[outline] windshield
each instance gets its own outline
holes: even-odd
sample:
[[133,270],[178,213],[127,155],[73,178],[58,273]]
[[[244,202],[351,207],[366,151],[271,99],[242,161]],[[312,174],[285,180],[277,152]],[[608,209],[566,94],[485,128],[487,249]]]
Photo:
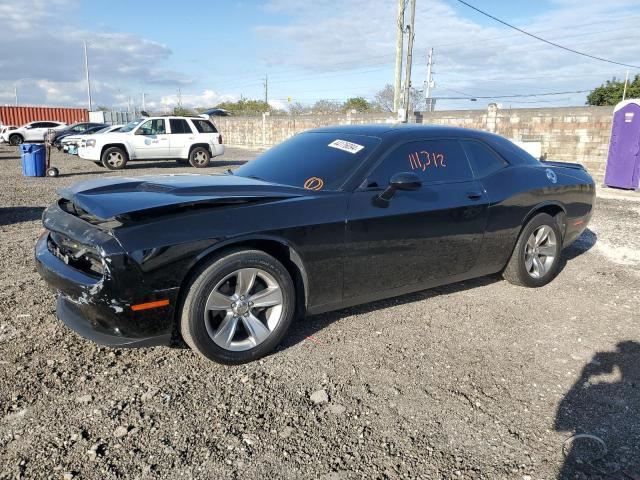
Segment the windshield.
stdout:
[[308,132],[300,134],[272,148],[237,170],[234,175],[256,178],[270,182],[317,190],[338,190],[347,178],[372,152],[380,142],[380,138],[342,133]]
[[120,129],[120,132],[129,132],[136,128],[139,124],[145,120],[145,118],[140,118],[132,121],[128,123]]

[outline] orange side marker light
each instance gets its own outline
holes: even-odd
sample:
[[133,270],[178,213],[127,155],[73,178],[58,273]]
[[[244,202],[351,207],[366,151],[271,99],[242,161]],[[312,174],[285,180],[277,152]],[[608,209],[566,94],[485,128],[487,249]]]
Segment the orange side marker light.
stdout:
[[168,299],[164,299],[162,300],[132,305],[131,308],[134,311],[148,310],[149,309],[157,308],[169,305],[169,301]]

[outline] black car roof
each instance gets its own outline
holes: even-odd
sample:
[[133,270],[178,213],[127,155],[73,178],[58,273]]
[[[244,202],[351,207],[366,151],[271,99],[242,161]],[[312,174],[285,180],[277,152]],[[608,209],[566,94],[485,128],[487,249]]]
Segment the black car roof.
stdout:
[[488,132],[465,128],[439,125],[407,124],[362,124],[358,125],[339,125],[324,127],[310,130],[307,132],[326,133],[342,133],[347,134],[371,136],[388,139],[418,138],[423,135],[428,136],[437,136],[477,138],[494,135]]

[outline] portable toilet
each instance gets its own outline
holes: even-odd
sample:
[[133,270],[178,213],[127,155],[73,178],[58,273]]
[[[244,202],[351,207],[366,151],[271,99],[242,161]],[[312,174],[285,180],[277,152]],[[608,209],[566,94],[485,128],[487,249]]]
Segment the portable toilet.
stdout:
[[607,186],[626,189],[638,189],[640,178],[640,99],[629,99],[616,104],[614,110],[610,142],[604,182]]

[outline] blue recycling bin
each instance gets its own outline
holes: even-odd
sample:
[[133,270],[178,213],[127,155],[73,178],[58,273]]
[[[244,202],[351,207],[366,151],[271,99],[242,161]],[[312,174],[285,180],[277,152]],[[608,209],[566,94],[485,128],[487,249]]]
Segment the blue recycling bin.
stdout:
[[20,146],[22,165],[22,172],[23,176],[42,177],[46,176],[46,152],[44,144],[30,144],[21,144]]

